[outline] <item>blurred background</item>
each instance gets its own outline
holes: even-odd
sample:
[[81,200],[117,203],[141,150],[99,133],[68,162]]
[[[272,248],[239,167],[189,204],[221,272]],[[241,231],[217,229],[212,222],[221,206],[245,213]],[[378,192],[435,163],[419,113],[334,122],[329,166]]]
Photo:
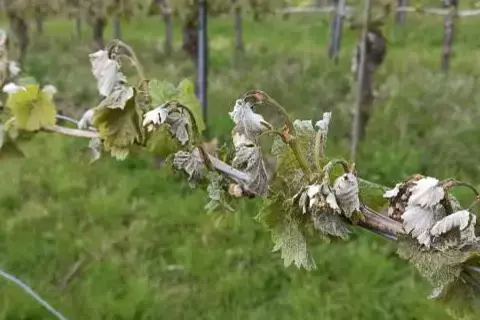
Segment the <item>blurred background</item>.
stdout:
[[[317,244],[312,250],[318,269],[311,272],[284,267],[278,252],[273,253],[269,234],[253,220],[261,200],[239,200],[235,212],[205,213],[205,190],[191,189],[187,182],[164,168],[155,168],[150,157],[138,156],[119,162],[106,156],[91,166],[85,162],[80,151],[88,142],[40,133],[24,148],[27,158],[0,163],[0,266],[25,281],[70,319],[450,319],[441,305],[426,298],[431,288],[414,269],[395,255],[395,247],[373,234],[358,231],[349,243]],[[448,72],[441,67],[445,15],[409,12],[400,20],[392,9],[381,29],[388,46],[382,63],[375,69],[372,91],[374,98],[356,159],[359,176],[389,186],[415,172],[442,178],[456,177],[479,187],[480,129],[480,16],[463,16],[456,19]],[[208,134],[222,142],[229,140],[232,123],[227,114],[240,94],[251,89],[265,90],[297,118],[318,120],[324,111],[332,111],[327,155],[349,159],[349,139],[356,88],[350,62],[360,31],[344,23],[337,64],[328,56],[333,12],[309,9],[335,5],[327,1],[209,0],[208,27]],[[175,83],[186,77],[196,80],[196,37],[198,8],[195,0],[3,0],[0,22],[9,35],[9,58],[21,62],[22,72],[42,83],[57,86],[56,104],[62,113],[76,118],[98,102],[98,94],[87,55],[117,37],[134,47],[149,76]],[[17,288],[0,279],[0,319],[52,319],[51,315]],[[442,1],[408,1],[410,7],[446,8]],[[458,10],[476,10],[476,1],[461,1]],[[355,12],[361,12],[363,1],[345,1]],[[385,2],[396,8],[398,1],[384,1],[373,6],[382,12]],[[306,13],[284,10],[289,7],[303,8]]]

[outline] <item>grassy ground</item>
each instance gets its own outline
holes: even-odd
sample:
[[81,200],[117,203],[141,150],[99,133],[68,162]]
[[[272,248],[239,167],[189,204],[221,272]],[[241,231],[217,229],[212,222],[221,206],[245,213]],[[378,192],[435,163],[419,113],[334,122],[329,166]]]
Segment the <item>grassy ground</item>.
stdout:
[[[0,266],[22,278],[71,319],[449,319],[440,305],[426,299],[430,288],[409,265],[395,257],[395,248],[373,235],[361,232],[349,243],[320,244],[313,249],[318,269],[312,273],[284,267],[278,253],[271,253],[272,245],[268,235],[252,219],[257,209],[257,201],[239,201],[236,213],[204,214],[205,194],[200,190],[194,190],[167,170],[153,170],[149,159],[137,158],[119,162],[106,158],[90,167],[81,160],[78,151],[86,142],[42,134],[27,147],[28,160],[2,162],[0,192]],[[460,22],[449,78],[438,74],[442,36],[441,19],[412,16],[405,30],[388,26],[389,49],[387,60],[377,75],[377,105],[358,163],[360,175],[388,185],[416,171],[441,177],[455,176],[474,183],[480,179],[478,162],[480,146],[477,142],[480,94],[477,83],[480,72],[480,22],[471,19]],[[261,23],[245,22],[246,57],[234,64],[231,25],[228,19],[212,20],[210,25],[211,69],[209,96],[211,133],[225,139],[232,124],[226,113],[240,93],[253,88],[265,90],[284,104],[294,114],[316,119],[326,109],[334,112],[328,149],[331,155],[346,155],[351,97],[349,63],[355,35],[346,30],[340,65],[335,67],[325,57],[329,20],[316,17],[293,17],[286,21],[272,18]],[[90,42],[86,30],[82,41],[73,39],[73,22],[54,21],[47,23],[45,35],[34,38],[25,70],[44,83],[52,83],[59,88],[58,103],[68,114],[78,115],[96,102],[96,90],[88,61]],[[163,29],[156,17],[124,24],[124,39],[137,50],[150,76],[175,82],[193,74],[192,66],[177,49],[173,57],[164,57],[160,51]],[[51,319],[50,315],[18,289],[2,280],[0,284],[0,319]],[[67,276],[80,260],[82,268],[74,277]],[[180,30],[175,28],[176,38],[180,40]]]

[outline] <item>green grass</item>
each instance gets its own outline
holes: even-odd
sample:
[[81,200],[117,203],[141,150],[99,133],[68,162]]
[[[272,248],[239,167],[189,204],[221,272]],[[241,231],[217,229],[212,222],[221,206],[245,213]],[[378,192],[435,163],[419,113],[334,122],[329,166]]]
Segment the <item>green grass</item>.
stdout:
[[[92,166],[86,165],[78,152],[87,142],[42,133],[27,146],[28,159],[3,162],[0,171],[0,267],[22,278],[70,319],[449,319],[441,305],[427,299],[430,287],[408,264],[396,257],[394,246],[372,234],[359,232],[350,243],[317,244],[312,250],[319,269],[311,272],[284,267],[278,253],[273,253],[269,236],[252,218],[258,210],[259,201],[239,201],[236,212],[207,215],[203,210],[205,191],[190,188],[184,180],[165,169],[154,170],[148,158],[140,157],[118,162],[106,157]],[[442,27],[440,18],[411,17],[405,30],[388,26],[389,49],[386,61],[376,75],[378,98],[358,164],[361,176],[389,185],[416,171],[442,178],[453,176],[475,183],[479,178],[480,145],[477,140],[480,118],[478,80],[480,73],[480,22],[470,19],[460,22],[449,78],[439,74]],[[261,23],[245,22],[246,57],[234,64],[231,24],[228,19],[210,20],[210,44],[209,123],[212,135],[227,139],[232,125],[227,115],[237,96],[253,87],[264,90],[281,102],[297,117],[318,118],[323,111],[332,110],[333,116],[328,151],[330,155],[346,156],[352,99],[349,61],[356,34],[345,30],[340,65],[335,66],[325,58],[329,22],[326,18],[310,16],[283,21],[274,17]],[[88,60],[90,40],[86,29],[82,41],[73,39],[73,22],[49,21],[44,36],[34,38],[24,70],[44,83],[54,84],[59,90],[57,103],[66,113],[78,116],[98,100]],[[149,76],[176,82],[185,77],[193,77],[193,68],[180,51],[179,42],[173,57],[164,57],[160,52],[163,30],[158,16],[123,25],[124,40],[133,46],[143,61]],[[0,319],[51,319],[50,315],[20,290],[2,280],[0,284]],[[62,289],[61,283],[78,260],[85,261],[80,272]],[[180,40],[180,28],[176,25],[175,36]]]

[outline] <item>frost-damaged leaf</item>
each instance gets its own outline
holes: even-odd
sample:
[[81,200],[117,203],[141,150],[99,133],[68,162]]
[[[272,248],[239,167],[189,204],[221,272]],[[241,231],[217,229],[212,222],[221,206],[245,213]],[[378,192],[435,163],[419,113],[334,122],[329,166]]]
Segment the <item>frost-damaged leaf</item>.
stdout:
[[445,192],[443,188],[439,186],[439,182],[437,179],[430,177],[425,177],[413,183],[415,184],[411,189],[411,194],[408,203],[410,205],[419,205],[419,206],[431,208],[437,205],[445,196]]
[[100,94],[101,95],[106,97],[110,95],[114,89],[116,85],[120,83],[124,83],[126,80],[124,76],[120,71],[120,66],[117,61],[110,59],[106,50],[98,50],[98,51],[89,55],[90,60],[92,68],[92,72],[97,81],[97,88]]
[[152,100],[153,105],[163,105],[170,101],[174,100],[189,108],[195,119],[199,132],[202,132],[206,128],[203,120],[201,106],[199,101],[195,94],[194,86],[193,82],[187,79],[182,80],[177,87],[167,82],[153,79],[149,81],[148,89]]
[[408,260],[415,266],[422,276],[429,280],[431,284],[436,287],[444,285],[444,286],[454,281],[460,274],[463,268],[462,264],[469,259],[471,253],[465,252],[455,249],[450,249],[442,251],[434,250],[425,250],[418,247],[418,243],[414,240],[403,236],[399,236],[398,247],[397,254],[403,259]]
[[331,117],[331,112],[324,112],[323,115],[322,120],[317,121],[315,125],[318,129],[320,131],[326,136],[328,133],[328,129]]
[[312,219],[315,229],[319,231],[322,234],[342,238],[340,239],[347,240],[349,237],[350,231],[343,221],[342,221],[340,216],[326,212],[321,212],[319,211],[312,214]]
[[162,105],[152,110],[147,112],[144,116],[144,119],[142,125],[147,128],[149,132],[153,131],[155,127],[160,125],[164,123],[166,121],[169,111],[168,107],[165,106],[167,105]]
[[55,126],[56,122],[56,109],[53,100],[53,96],[50,92],[46,92],[40,89],[39,85],[34,84],[25,86],[21,89],[8,94],[6,105],[12,112],[15,118],[17,127],[27,131],[35,131],[44,128],[51,128]]
[[12,82],[5,84],[2,89],[2,91],[9,94],[13,94],[21,90],[26,91],[26,88],[22,86],[16,84]]
[[220,208],[223,208],[229,211],[233,211],[233,208],[229,205],[225,191],[222,185],[224,178],[222,175],[216,172],[208,172],[209,185],[207,187],[207,193],[210,200],[205,206],[205,210],[209,213],[214,211]]
[[250,180],[245,184],[245,188],[249,191],[257,195],[266,196],[268,192],[268,175],[260,147],[257,146],[243,134],[236,133],[233,138],[235,147],[235,156],[232,162],[232,166],[235,168],[245,172],[250,176]]
[[400,191],[399,187],[400,187],[401,184],[399,182],[398,185],[397,183],[393,189],[391,189],[387,190],[384,194],[383,197],[388,199],[396,197]]
[[281,227],[272,233],[272,238],[274,242],[274,246],[273,251],[277,251],[281,250],[281,256],[286,267],[290,266],[293,262],[298,268],[302,267],[307,270],[311,270],[316,268],[315,262],[311,257],[308,251],[306,240],[298,225],[293,221],[285,221]]
[[93,116],[95,111],[92,107],[92,109],[87,110],[79,121],[77,125],[78,128],[83,130],[93,125]]
[[100,139],[98,138],[91,138],[89,142],[89,147],[91,151],[91,158],[90,163],[92,163],[100,159],[101,157],[102,147],[102,143]]
[[436,223],[431,229],[430,233],[434,236],[438,236],[446,233],[455,228],[457,228],[461,231],[465,229],[469,225],[470,221],[473,217],[468,210],[463,210],[454,213],[445,217]]
[[130,100],[134,95],[134,88],[126,86],[121,85],[123,86],[118,86],[104,99],[100,103],[98,107],[102,108],[103,107],[107,107],[113,109],[118,108],[123,109],[128,100]]
[[333,189],[338,203],[344,214],[347,218],[351,218],[353,213],[360,210],[359,189],[357,179],[352,173],[347,173],[335,179]]
[[189,180],[196,180],[200,179],[203,174],[205,170],[205,165],[199,148],[195,148],[190,152],[182,151],[178,151],[174,156],[173,164],[176,169],[185,171],[189,176]]
[[104,145],[105,150],[110,152],[114,157],[120,160],[125,159],[129,152],[130,147],[135,143],[141,143],[143,140],[143,133],[141,125],[142,119],[141,111],[136,107],[134,97],[127,101],[123,109],[119,108],[114,109],[105,107],[95,109],[93,120],[94,126],[97,128]]
[[259,134],[273,127],[264,119],[262,115],[255,113],[252,109],[253,105],[249,102],[243,101],[245,100],[237,99],[236,103],[232,112],[228,112],[231,118],[235,124],[235,131],[244,135],[249,139],[253,139]]
[[168,114],[166,122],[170,125],[170,131],[175,138],[183,145],[184,145],[188,142],[190,138],[189,133],[187,128],[191,126],[190,122],[190,118],[188,114],[185,110],[174,110]]
[[435,222],[439,220],[446,215],[443,206],[438,205],[431,209],[413,205],[408,205],[403,215],[402,214],[403,222],[403,227],[405,231],[413,237],[417,239],[419,243],[429,247],[431,242],[430,231]]

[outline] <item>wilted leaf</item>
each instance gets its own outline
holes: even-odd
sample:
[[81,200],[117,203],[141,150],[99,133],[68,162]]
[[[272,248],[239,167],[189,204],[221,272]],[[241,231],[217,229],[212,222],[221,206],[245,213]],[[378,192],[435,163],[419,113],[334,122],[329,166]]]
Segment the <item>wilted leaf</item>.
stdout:
[[144,115],[144,119],[142,125],[147,128],[147,131],[153,131],[153,129],[166,121],[169,111],[168,107],[164,106],[166,105],[162,105],[150,111],[149,111]]
[[15,118],[15,121],[18,128],[29,131],[35,131],[44,128],[52,128],[56,123],[56,109],[52,99],[54,98],[51,93],[41,90],[39,85],[27,85],[22,89],[9,93],[6,105],[12,112]]
[[182,151],[178,151],[174,156],[173,164],[176,168],[176,169],[185,171],[189,176],[189,180],[198,180],[202,175],[205,169],[205,165],[200,152],[199,148],[195,148],[190,152]]
[[114,89],[117,84],[125,82],[126,80],[124,76],[120,71],[120,66],[117,61],[109,59],[107,50],[100,50],[94,53],[88,55],[89,56],[92,68],[92,72],[97,81],[97,88],[100,94],[101,95],[106,97],[110,95]]
[[338,203],[344,214],[347,218],[351,218],[353,213],[360,210],[359,189],[357,179],[352,173],[347,173],[335,179],[333,189]]
[[126,104],[123,109],[119,108],[114,109],[105,107],[95,109],[93,120],[94,125],[98,130],[100,137],[103,141],[104,147],[106,151],[110,151],[113,156],[120,160],[125,158],[128,155],[130,147],[135,143],[140,143],[143,139],[143,133],[141,125],[142,119],[141,111],[136,107],[134,97],[132,97]]
[[267,122],[265,120],[262,115],[255,113],[252,109],[253,105],[250,103],[240,99],[237,99],[236,103],[232,112],[228,112],[231,118],[236,125],[234,131],[244,135],[247,139],[253,139],[259,134],[273,127]]
[[189,108],[195,119],[199,132],[201,132],[205,129],[200,102],[198,100],[195,94],[194,85],[189,79],[185,79],[179,83],[178,87],[175,88],[172,84],[164,81],[159,81],[154,79],[149,81],[149,92],[153,105],[162,105],[170,101],[174,100]]
[[468,210],[463,210],[454,213],[445,217],[436,223],[432,228],[430,232],[433,236],[438,236],[446,233],[455,228],[458,228],[460,231],[465,229],[469,224],[470,220],[473,218]]
[[435,210],[413,205],[408,205],[403,215],[402,214],[403,222],[403,227],[405,231],[413,237],[417,239],[420,244],[423,244],[428,247],[430,246],[430,235],[429,231],[438,219],[445,215],[443,207],[436,205]]
[[172,111],[168,114],[166,122],[170,125],[170,131],[175,138],[183,145],[184,145],[188,142],[190,138],[188,130],[190,126],[190,119],[188,113],[184,110],[176,110]]
[[401,184],[396,184],[394,188],[392,189],[387,190],[384,194],[383,197],[388,199],[393,198],[397,196],[400,190],[399,188]]
[[102,143],[100,139],[98,138],[91,138],[89,142],[89,147],[91,151],[91,158],[90,163],[92,163],[100,159],[101,157],[102,147]]
[[422,250],[414,240],[404,237],[399,237],[397,254],[402,258],[410,261],[419,271],[421,275],[429,280],[435,287],[449,284],[457,278],[462,271],[462,264],[468,259],[470,255],[469,253],[454,249],[439,251],[434,249]]
[[312,219],[315,229],[319,231],[321,234],[331,236],[338,237],[344,240],[348,239],[350,231],[339,215],[334,214],[327,212],[318,211],[312,214]]
[[430,177],[426,177],[414,182],[415,185],[411,188],[411,194],[408,203],[410,205],[418,205],[424,207],[431,208],[435,206],[444,198],[445,194],[444,189],[438,185],[440,183],[437,179]]
[[86,129],[91,126],[92,126],[93,122],[93,116],[95,111],[92,107],[92,109],[87,110],[83,115],[79,122],[78,121],[77,127],[80,129]]
[[250,175],[250,180],[246,183],[245,188],[257,195],[265,196],[268,192],[268,173],[262,155],[261,148],[251,143],[251,141],[247,139],[247,137],[241,134],[237,134],[234,136],[235,152],[235,156],[232,162],[232,166],[237,169],[241,170]]
[[207,193],[210,200],[205,207],[206,212],[213,212],[219,208],[223,208],[230,211],[233,211],[233,209],[228,203],[226,195],[222,184],[224,177],[220,174],[216,172],[209,172],[208,176],[209,182],[207,189]]
[[104,99],[100,103],[98,107],[100,108],[107,107],[113,109],[119,108],[122,109],[124,108],[128,100],[130,100],[134,95],[134,89],[131,87],[121,85],[114,88],[112,92]]
[[315,262],[311,257],[308,251],[306,240],[298,225],[293,221],[285,221],[281,227],[272,234],[272,238],[274,242],[274,246],[273,251],[281,251],[281,256],[286,267],[290,266],[293,262],[298,268],[302,267],[307,270],[311,270],[316,268]]

